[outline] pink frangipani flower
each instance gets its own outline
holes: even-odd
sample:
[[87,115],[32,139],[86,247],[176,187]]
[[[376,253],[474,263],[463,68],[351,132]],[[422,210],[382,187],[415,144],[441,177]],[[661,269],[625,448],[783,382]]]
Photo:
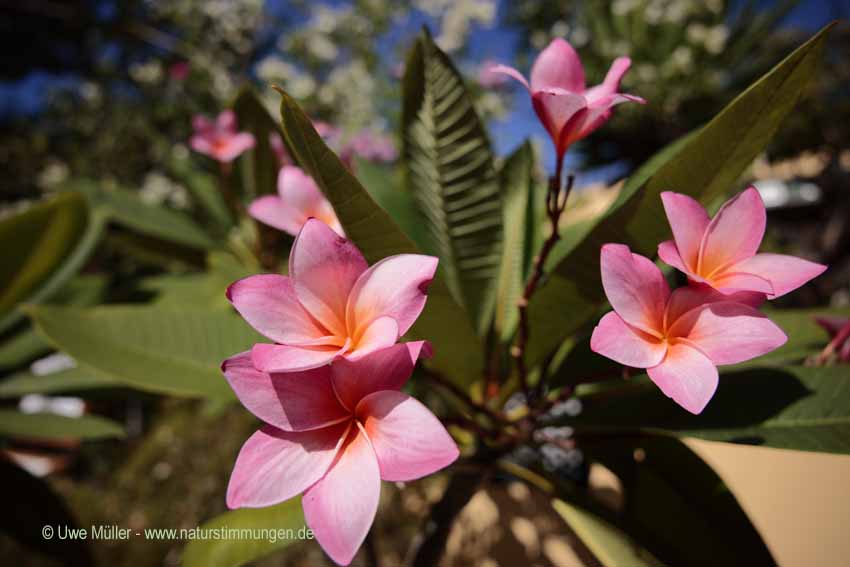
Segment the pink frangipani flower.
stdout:
[[255,140],[252,134],[245,132],[238,132],[235,113],[231,110],[224,110],[214,122],[201,115],[196,115],[193,119],[194,134],[189,141],[193,150],[206,155],[222,163],[230,163],[245,151],[254,147]]
[[825,271],[826,266],[788,255],[757,252],[764,235],[766,224],[766,210],[759,193],[754,187],[750,187],[725,203],[712,219],[698,202],[687,195],[671,192],[662,192],[661,197],[675,240],[662,242],[658,248],[658,255],[664,262],[686,274],[691,281],[706,284],[724,294],[745,291],[762,293],[770,300],[794,290]]
[[278,195],[268,195],[260,197],[250,204],[248,211],[251,216],[263,223],[290,234],[296,236],[308,218],[317,218],[329,226],[339,235],[344,237],[344,231],[330,203],[320,191],[313,179],[296,166],[285,165],[279,171],[277,185]]
[[292,247],[289,262],[289,277],[273,274],[251,276],[235,282],[227,289],[227,297],[249,324],[277,344],[256,344],[250,352],[254,366],[262,372],[288,372],[305,370],[322,366],[340,357],[356,360],[371,352],[393,345],[411,327],[425,306],[427,288],[434,276],[438,261],[437,257],[413,254],[403,254],[387,257],[370,267],[355,245],[336,233],[322,221],[312,218],[303,225]]
[[784,344],[787,338],[780,328],[753,307],[740,302],[736,295],[723,295],[705,286],[679,288],[672,292],[658,267],[648,258],[632,253],[626,245],[606,244],[601,249],[601,271],[603,288],[614,310],[602,317],[591,336],[591,350],[624,365],[646,369],[650,378],[665,394],[691,413],[699,414],[714,394],[719,381],[716,366],[739,363],[764,354]]
[[522,83],[530,93],[534,110],[552,138],[559,162],[572,143],[584,138],[603,125],[612,116],[612,108],[618,104],[630,101],[645,104],[644,99],[633,95],[618,93],[620,81],[631,65],[629,57],[620,57],[614,61],[602,84],[586,89],[584,70],[578,55],[568,42],[557,37],[540,53],[531,69],[530,84],[516,68],[498,64],[490,68],[490,73],[503,73]]
[[302,505],[306,522],[327,554],[340,565],[348,565],[365,538],[374,520],[380,496],[380,481],[410,481],[433,473],[452,463],[460,455],[457,446],[437,418],[421,403],[399,390],[409,377],[420,354],[427,355],[429,347],[424,340],[394,345],[353,362],[344,359],[307,371],[270,375],[255,368],[249,352],[238,354],[223,363],[222,370],[237,396],[246,408],[267,424],[248,439],[239,453],[227,490],[227,504],[229,508],[270,506],[303,493]]

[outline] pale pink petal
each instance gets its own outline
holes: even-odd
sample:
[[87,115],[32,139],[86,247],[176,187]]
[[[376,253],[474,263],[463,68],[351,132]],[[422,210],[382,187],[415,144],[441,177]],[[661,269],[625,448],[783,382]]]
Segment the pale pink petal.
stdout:
[[440,421],[419,401],[402,392],[386,390],[373,393],[361,400],[357,406],[356,413],[371,442],[379,463],[381,478],[387,481],[411,481],[433,473],[455,461],[460,454],[457,446]]
[[[675,247],[685,267],[683,268],[666,259],[662,255],[662,260],[686,273],[696,273],[701,243],[711,221],[709,215],[699,202],[687,195],[667,191],[661,193],[661,199],[674,237]],[[659,256],[661,253],[661,246],[659,246]]]
[[258,331],[273,341],[292,345],[303,344],[315,344],[316,340],[328,335],[327,331],[317,324],[306,310],[301,306],[296,295],[292,281],[289,277],[273,274],[264,274],[247,277],[237,281],[229,286],[226,293],[228,299],[247,322]]
[[213,152],[213,148],[208,138],[203,135],[197,134],[190,137],[190,147],[195,151],[202,154],[206,155],[211,156]]
[[249,215],[262,223],[292,235],[296,236],[308,217],[301,209],[288,204],[277,195],[267,195],[254,200],[248,208]]
[[720,276],[714,277],[709,281],[710,285],[724,294],[746,291],[757,292],[772,296],[774,288],[770,281],[760,276],[754,274],[741,272],[722,272]]
[[541,122],[550,134],[556,146],[559,155],[566,151],[566,146],[569,141],[571,133],[576,132],[583,121],[587,103],[582,95],[572,93],[559,89],[550,90],[534,92],[532,96],[533,107]]
[[222,371],[240,402],[252,413],[265,422],[285,431],[301,431],[322,428],[349,419],[351,412],[342,407],[336,397],[331,381],[331,371],[327,365],[307,371],[278,374],[269,374],[256,369],[253,365],[250,352],[243,352],[222,362]]
[[558,88],[577,93],[582,93],[585,89],[585,82],[584,71],[579,56],[568,42],[560,38],[555,38],[538,56],[532,67],[530,77],[530,85],[532,92],[550,88]]
[[658,255],[661,260],[670,266],[673,267],[686,274],[690,274],[690,269],[686,266],[684,261],[681,257],[675,242],[672,240],[659,243],[657,251]]
[[192,122],[193,128],[198,134],[207,133],[214,129],[214,125],[212,121],[205,116],[199,114],[192,117]]
[[419,356],[428,357],[431,353],[430,344],[426,341],[415,341],[406,343],[399,343],[387,348],[373,352],[370,356],[354,361],[342,358],[331,364],[331,373],[334,389],[341,403],[352,412],[360,400],[367,395],[380,390],[399,390],[411,376]]
[[312,177],[306,174],[301,168],[295,166],[287,165],[280,168],[277,180],[277,189],[280,197],[290,204],[305,211],[315,209],[318,203],[323,201],[324,197]]
[[334,459],[343,436],[350,426],[350,422],[326,428],[303,432],[286,432],[267,425],[255,433],[245,442],[238,456],[227,488],[226,503],[229,508],[270,506],[289,499],[306,490],[324,476]]
[[796,289],[824,272],[827,266],[793,256],[768,253],[761,253],[732,266],[730,270],[751,274],[769,281],[772,285],[772,291],[769,295],[770,300],[779,297]]
[[338,564],[348,566],[364,540],[374,520],[380,497],[380,471],[376,456],[365,434],[359,429],[349,434],[347,442],[339,452],[335,461],[324,477],[305,492],[302,501],[305,519],[324,551]]
[[399,337],[398,324],[395,319],[389,316],[383,316],[373,320],[359,335],[354,337],[351,350],[346,354],[346,358],[350,360],[357,360],[364,357],[375,351],[389,347],[396,343]]
[[289,270],[300,302],[316,319],[337,336],[347,336],[347,329],[345,324],[346,306],[353,287],[359,276],[366,271],[368,265],[360,252],[353,243],[341,237],[323,222],[316,219],[309,219],[302,228],[293,245],[290,255]]
[[399,336],[404,335],[422,312],[427,299],[427,289],[434,277],[438,262],[437,257],[413,254],[402,254],[385,258],[363,272],[352,289],[347,308],[347,313],[349,328],[361,328],[378,317],[389,316],[397,321]]
[[231,162],[247,150],[253,148],[256,143],[252,134],[243,132],[234,135],[228,139],[226,144],[219,150],[218,154],[221,161],[226,162]]
[[693,414],[700,414],[715,392],[718,384],[718,372],[712,361],[696,349],[683,344],[675,344],[670,347],[664,360],[660,365],[650,368],[647,372],[652,381],[661,389],[664,394],[671,398],[682,407]]
[[627,57],[618,57],[612,64],[602,84],[601,84],[586,90],[585,95],[589,104],[593,104],[596,100],[617,94],[619,90],[622,78],[631,66],[631,60]]
[[599,322],[595,328],[591,337],[590,348],[597,353],[623,365],[640,368],[654,367],[662,361],[666,352],[666,343],[655,337],[649,335],[631,327],[615,312],[608,312]]
[[344,346],[294,346],[259,343],[254,345],[251,352],[252,362],[257,369],[269,373],[283,373],[313,369],[329,363],[346,351],[349,345],[348,341]]
[[235,133],[237,128],[237,119],[235,114],[232,110],[228,109],[221,112],[216,119],[216,126],[220,131]]
[[715,271],[721,270],[730,265],[750,257],[756,253],[764,235],[766,223],[766,212],[764,204],[758,191],[754,187],[750,187],[725,203],[718,211],[707,227],[701,248],[700,264],[698,272],[708,277]]
[[706,284],[692,283],[686,287],[680,287],[673,291],[668,301],[665,316],[665,329],[669,329],[675,325],[679,318],[694,309],[711,303],[724,302],[739,303],[757,309],[765,300],[765,294],[756,292],[745,292],[723,293]]
[[512,67],[500,64],[489,66],[487,69],[489,73],[497,73],[506,75],[520,82],[525,88],[530,90],[530,86],[524,76],[519,71]]
[[642,256],[632,253],[627,246],[619,244],[605,244],[601,250],[601,271],[603,287],[609,301],[616,312],[630,325],[651,334],[658,334],[662,327],[664,310],[671,291],[661,272],[653,262]]
[[763,314],[754,308],[743,304],[727,302],[715,302],[691,310],[678,319],[669,331],[671,336],[684,338],[690,344],[696,347],[716,365],[734,364],[755,358],[776,349],[787,341],[787,337],[781,329]]

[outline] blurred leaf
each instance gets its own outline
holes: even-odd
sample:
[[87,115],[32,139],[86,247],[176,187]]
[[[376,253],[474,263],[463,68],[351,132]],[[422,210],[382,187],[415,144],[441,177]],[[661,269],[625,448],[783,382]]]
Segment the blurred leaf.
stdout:
[[399,173],[395,167],[376,163],[361,159],[355,159],[355,166],[356,176],[379,206],[388,212],[393,219],[409,238],[420,247],[424,244],[425,232],[421,218],[412,197],[403,185]]
[[487,333],[492,315],[496,279],[501,249],[501,214],[499,190],[489,141],[460,75],[447,55],[437,47],[425,28],[407,58],[403,83],[403,101],[402,120],[406,182],[426,222],[429,250],[437,255],[448,286],[463,303],[471,315],[481,336]]
[[216,179],[211,175],[205,172],[197,170],[191,167],[192,162],[188,159],[175,159],[169,163],[169,169],[187,188],[196,203],[202,210],[202,214],[210,221],[216,234],[223,235],[234,225],[234,220],[222,195]]
[[[281,112],[286,142],[296,160],[313,178],[334,207],[347,235],[361,250],[368,262],[373,263],[390,255],[406,253],[419,253],[416,247],[386,212],[378,206],[359,182],[325,144],[313,127],[311,121],[289,95],[282,91]],[[430,364],[460,384],[471,384],[480,378],[483,365],[483,348],[465,311],[456,301],[439,275],[430,286],[426,307],[409,334],[430,340],[434,347],[434,357],[430,360]]]
[[119,424],[102,417],[91,415],[86,415],[76,418],[63,416],[50,413],[26,414],[6,409],[0,409],[0,436],[19,438],[46,440],[73,439],[84,439],[121,438],[125,436],[124,430]]
[[119,383],[98,372],[82,367],[75,367],[39,376],[27,371],[18,372],[0,381],[0,398],[13,398],[35,393],[46,394],[77,392],[85,390],[120,387]]
[[570,527],[584,544],[605,567],[641,567],[654,565],[662,564],[647,551],[639,546],[626,534],[616,527],[588,511],[558,499],[553,499],[552,506]]
[[582,431],[608,435],[625,431],[663,433],[729,442],[761,445],[778,448],[850,454],[850,373],[846,366],[820,367],[789,366],[781,368],[751,368],[723,373],[716,394],[703,412],[694,417],[665,396],[647,379],[636,379],[629,383],[580,396],[584,410],[578,417],[570,419],[570,423]]
[[500,172],[501,191],[503,207],[503,241],[501,263],[499,268],[494,320],[495,327],[502,341],[510,340],[519,321],[517,301],[522,295],[532,252],[533,231],[535,224],[532,171],[534,155],[530,144],[527,140],[512,154],[505,161]]
[[175,309],[198,308],[230,309],[230,304],[224,295],[228,286],[237,280],[249,276],[252,272],[240,264],[229,254],[222,252],[211,252],[207,258],[208,268],[206,272],[186,274],[166,274],[145,278],[141,283],[142,289],[157,293],[151,304],[159,308],[171,308]]
[[242,163],[250,169],[249,175],[250,185],[248,192],[248,198],[255,198],[260,195],[276,193],[277,187],[278,164],[270,144],[270,134],[275,133],[282,136],[280,129],[252,88],[246,86],[241,89],[233,103],[232,107],[238,118],[239,129],[250,132],[255,137],[255,145],[249,154],[251,159]]
[[183,567],[234,567],[243,565],[286,547],[292,543],[304,539],[305,529],[300,496],[274,506],[254,509],[244,508],[227,512],[203,524],[200,528],[208,533],[212,530],[250,530],[255,533],[268,533],[268,537],[258,537],[234,539],[227,538],[193,539],[187,544],[183,553],[182,563]]
[[531,336],[529,359],[539,360],[588,320],[605,301],[599,274],[599,249],[607,242],[627,243],[635,253],[655,256],[658,243],[670,237],[669,228],[659,196],[662,191],[671,190],[688,194],[707,204],[733,187],[740,174],[765,147],[785,117],[794,107],[815,72],[830,26],[827,26],[739,96],[702,129],[662,151],[630,179],[611,208],[581,242],[569,250],[561,249],[553,261],[554,271],[530,304]]
[[628,436],[603,438],[577,436],[577,441],[586,458],[603,465],[619,477],[623,486],[624,503],[622,511],[613,515],[619,527],[633,537],[664,565],[713,566],[720,565],[772,565],[776,563],[753,525],[721,478],[697,455],[677,439],[651,436]]
[[850,316],[850,308],[846,308],[804,309],[765,309],[765,314],[774,322],[781,327],[788,337],[788,341],[781,347],[765,355],[730,368],[786,364],[784,363],[802,363],[806,357],[822,350],[830,340],[828,333],[814,320],[816,316]]
[[[4,513],[0,515],[0,532],[7,535],[29,548],[48,555],[56,561],[49,564],[73,566],[93,565],[94,561],[86,540],[54,537],[47,539],[42,535],[44,526],[49,525],[55,530],[60,526],[75,530],[80,527],[62,498],[53,491],[47,482],[32,475],[15,465],[4,460],[0,460],[0,495],[4,504]],[[18,564],[41,564],[41,562],[34,562]],[[7,563],[11,563],[11,558],[7,558]]]
[[29,362],[50,349],[49,345],[33,330],[28,327],[11,336],[0,344],[0,370],[11,369],[19,367]]
[[67,353],[80,363],[101,372],[118,381],[142,390],[179,396],[232,399],[233,393],[218,368],[225,358],[246,350],[263,339],[231,311],[211,310],[174,310],[142,306],[107,306],[90,309],[40,306],[30,308],[29,313],[40,333],[55,347]]

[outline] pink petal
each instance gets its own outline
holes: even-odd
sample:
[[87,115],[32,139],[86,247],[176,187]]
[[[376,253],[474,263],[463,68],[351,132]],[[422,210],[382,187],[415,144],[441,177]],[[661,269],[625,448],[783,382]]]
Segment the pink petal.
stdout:
[[685,338],[688,343],[696,347],[716,365],[734,364],[755,358],[778,348],[787,341],[787,337],[781,329],[763,314],[754,308],[743,304],[727,302],[715,302],[691,310],[678,319],[670,329],[670,336]]
[[277,182],[277,189],[281,198],[291,205],[304,211],[313,210],[324,198],[315,181],[300,168],[295,166],[285,165],[279,171]]
[[302,504],[306,522],[325,552],[339,565],[348,565],[364,540],[374,520],[380,496],[380,470],[375,454],[365,434],[359,429],[349,434],[347,442],[339,452],[335,461],[324,477],[304,493]]
[[646,368],[658,365],[664,358],[667,348],[665,343],[657,338],[648,335],[628,326],[616,312],[608,312],[600,321],[594,329],[591,339],[590,348],[597,353],[623,365],[640,368]]
[[303,226],[296,239],[291,251],[289,265],[290,275],[294,282],[296,292],[301,303],[315,318],[336,336],[347,336],[347,329],[345,323],[346,305],[355,283],[360,275],[366,271],[368,265],[360,252],[353,243],[341,237],[324,223],[316,219],[309,219]]
[[357,406],[356,412],[371,442],[379,463],[381,479],[389,481],[410,481],[429,475],[449,465],[457,459],[459,451],[454,441],[435,415],[417,400],[399,391],[378,391],[362,399]]
[[199,134],[210,132],[214,127],[212,122],[208,117],[198,114],[192,117],[192,125],[195,132]]
[[431,353],[429,344],[426,340],[396,344],[388,348],[374,352],[368,356],[355,361],[342,358],[331,364],[331,373],[334,389],[341,403],[352,412],[361,399],[374,392],[384,390],[399,390],[406,382],[411,375],[420,355],[428,357]]
[[602,84],[598,85],[587,90],[585,94],[589,104],[593,104],[596,100],[613,95],[618,94],[622,78],[631,66],[631,59],[627,57],[618,57],[612,64]]
[[213,152],[213,149],[208,138],[204,135],[200,134],[195,134],[190,139],[190,147],[195,151],[202,154],[210,156]]
[[360,275],[352,290],[347,309],[347,313],[349,328],[360,328],[379,317],[386,316],[392,317],[398,323],[398,335],[404,335],[422,312],[427,298],[427,288],[433,279],[437,268],[438,261],[437,257],[411,254],[403,254],[388,257],[378,262]]
[[[676,249],[683,262],[684,269],[662,257],[665,262],[685,273],[696,273],[701,243],[711,221],[709,215],[699,202],[689,196],[668,191],[660,194],[667,218],[672,230]],[[659,255],[661,255],[661,246],[659,246]]]
[[487,69],[489,73],[498,73],[506,75],[520,82],[525,88],[530,90],[530,86],[524,76],[519,71],[512,67],[500,64],[496,64],[491,66]]
[[673,291],[668,301],[665,316],[665,330],[673,327],[680,318],[692,310],[705,305],[718,302],[726,302],[743,304],[753,308],[758,308],[765,300],[765,294],[754,292],[738,292],[725,294],[716,290],[707,284],[696,284],[692,282],[686,287],[680,287]]
[[279,196],[273,195],[267,195],[254,200],[250,205],[248,209],[249,215],[259,221],[267,225],[292,235],[296,236],[301,228],[308,218],[303,211],[286,203]]
[[833,316],[816,316],[814,318],[816,323],[824,329],[831,336],[837,335],[846,325],[850,324],[850,318]]
[[322,428],[350,419],[351,412],[342,407],[335,396],[329,367],[325,366],[306,371],[271,375],[256,369],[251,361],[251,352],[243,352],[223,361],[222,371],[241,403],[252,413],[265,422],[285,431],[302,431]]
[[292,281],[289,277],[273,274],[264,274],[247,277],[237,281],[229,286],[226,293],[228,299],[247,322],[258,331],[273,341],[293,345],[314,343],[329,333],[320,327],[298,301]]
[[251,352],[252,363],[260,371],[271,373],[283,373],[307,370],[319,367],[329,363],[342,354],[348,349],[349,341],[343,346],[294,346],[259,343],[254,345]]
[[711,360],[697,350],[683,344],[675,344],[670,347],[664,361],[659,365],[647,370],[648,375],[664,394],[671,398],[682,407],[693,414],[700,414],[715,392],[718,384],[718,375],[717,370]]
[[556,150],[559,155],[563,155],[571,139],[578,133],[585,116],[586,104],[584,97],[579,94],[570,93],[560,89],[535,91],[532,96],[533,107],[541,122],[550,134],[556,146]]
[[699,272],[707,277],[714,272],[752,256],[756,253],[764,235],[766,223],[766,209],[756,188],[750,187],[725,203],[718,211],[709,224],[702,241]]
[[673,267],[686,274],[690,274],[691,270],[686,265],[679,253],[677,246],[673,240],[672,240],[662,242],[658,245],[657,252],[660,259],[671,267]]
[[716,289],[723,293],[737,293],[743,291],[758,292],[771,296],[774,291],[772,283],[768,280],[760,276],[754,274],[741,272],[723,272],[719,277],[713,277],[710,281],[710,285]]
[[601,271],[603,287],[607,297],[615,311],[630,325],[650,334],[656,334],[661,331],[666,303],[671,292],[661,272],[653,262],[642,256],[632,253],[627,246],[619,244],[605,244],[601,250]]
[[384,316],[373,320],[365,329],[359,337],[355,337],[355,341],[350,351],[347,353],[346,358],[350,360],[357,360],[375,351],[389,347],[395,344],[399,338],[398,323],[392,317]]
[[222,149],[218,151],[218,158],[224,162],[231,162],[247,150],[253,148],[255,144],[254,135],[247,133],[239,133],[232,136],[227,142]]
[[231,109],[226,109],[219,114],[216,120],[216,125],[219,130],[226,132],[235,132],[237,128],[237,121],[235,113]]
[[253,507],[265,507],[290,499],[307,489],[325,475],[334,459],[344,435],[350,426],[350,422],[336,426],[305,432],[285,432],[270,426],[265,426],[250,437],[243,446],[237,458],[227,489],[226,501],[228,508]]
[[557,88],[581,94],[585,89],[585,82],[584,71],[579,56],[568,42],[560,38],[555,38],[538,56],[531,69],[530,84],[532,92],[553,88]]
[[772,291],[769,295],[770,300],[779,297],[796,289],[824,272],[827,266],[793,256],[767,253],[761,253],[736,264],[730,269],[739,272],[743,272],[754,275],[769,281],[772,285]]

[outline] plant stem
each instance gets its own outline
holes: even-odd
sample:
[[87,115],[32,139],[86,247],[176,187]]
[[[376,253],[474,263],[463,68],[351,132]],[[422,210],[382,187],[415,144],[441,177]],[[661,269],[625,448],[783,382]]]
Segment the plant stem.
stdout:
[[825,364],[837,349],[841,347],[845,341],[850,340],[850,321],[844,325],[816,358],[816,364],[821,365]]

